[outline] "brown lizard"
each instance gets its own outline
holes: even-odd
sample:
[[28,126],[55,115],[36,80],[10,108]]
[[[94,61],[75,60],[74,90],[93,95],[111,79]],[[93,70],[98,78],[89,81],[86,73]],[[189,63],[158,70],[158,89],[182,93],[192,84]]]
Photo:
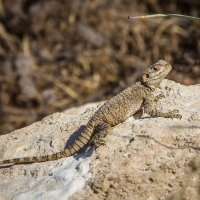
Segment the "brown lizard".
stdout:
[[172,69],[171,65],[167,62],[163,60],[159,60],[158,62],[149,67],[143,75],[140,82],[137,82],[124,90],[120,93],[109,100],[99,108],[91,118],[80,135],[73,144],[69,145],[66,149],[60,152],[49,155],[30,157],[18,158],[0,161],[0,165],[5,164],[23,164],[48,161],[55,160],[71,156],[75,154],[86,145],[94,146],[100,146],[103,142],[103,138],[110,132],[112,127],[118,124],[124,122],[128,117],[132,116],[142,109],[146,113],[153,117],[177,118],[181,119],[182,115],[178,114],[178,110],[175,110],[164,113],[159,112],[155,107],[155,102],[159,99],[163,97],[163,95],[154,96],[154,90],[159,86],[161,82],[168,74]]

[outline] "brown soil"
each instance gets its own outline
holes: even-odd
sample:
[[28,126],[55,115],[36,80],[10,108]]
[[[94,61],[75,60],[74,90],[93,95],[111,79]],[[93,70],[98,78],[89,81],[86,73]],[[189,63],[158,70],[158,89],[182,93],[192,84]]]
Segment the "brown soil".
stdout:
[[47,115],[77,105],[109,98],[114,95],[133,82],[137,81],[144,68],[161,58],[165,59],[173,65],[174,69],[169,78],[186,85],[200,83],[200,23],[194,21],[166,18],[132,21],[128,20],[127,16],[131,16],[152,13],[179,13],[196,16],[200,16],[200,1],[179,0],[171,1],[152,1],[146,0],[142,1],[136,0],[115,1],[96,0],[86,1],[76,0],[70,1],[66,0],[48,1],[36,0],[32,1],[24,0],[13,1],[9,0],[0,0],[0,106],[0,133],[4,134],[38,120]]

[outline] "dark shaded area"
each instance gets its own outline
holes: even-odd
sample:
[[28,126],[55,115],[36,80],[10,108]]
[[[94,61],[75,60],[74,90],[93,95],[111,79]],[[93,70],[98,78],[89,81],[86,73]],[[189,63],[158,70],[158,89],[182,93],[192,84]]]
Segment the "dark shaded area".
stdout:
[[200,17],[200,1],[193,0],[153,1],[145,0],[141,1],[119,0],[110,1],[100,0],[83,1],[79,0],[59,0],[55,1],[33,0],[0,0],[0,133],[4,134],[34,122],[51,113],[88,102],[97,101],[109,98],[118,93],[128,85],[138,80],[141,73],[146,67],[161,58],[165,59],[174,66],[174,71],[170,74],[169,78],[186,85],[200,82],[200,23],[191,21],[172,18],[162,18],[150,20],[129,21],[126,17],[154,13],[179,13]]

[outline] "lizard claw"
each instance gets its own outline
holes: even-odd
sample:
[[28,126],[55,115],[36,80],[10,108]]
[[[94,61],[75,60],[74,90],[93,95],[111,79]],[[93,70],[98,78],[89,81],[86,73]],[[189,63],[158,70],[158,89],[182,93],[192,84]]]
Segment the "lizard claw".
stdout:
[[174,113],[179,113],[179,110],[177,109],[175,109],[170,112]]
[[99,148],[101,146],[106,146],[106,143],[104,139],[102,138],[93,138],[90,142],[90,146],[94,146],[95,150]]
[[183,116],[179,114],[179,110],[175,109],[170,112],[169,113],[169,117],[173,119],[174,118],[181,119],[182,117]]
[[178,114],[177,113],[176,118],[181,120],[182,119],[182,115]]
[[165,98],[165,95],[163,94],[159,94],[158,97],[160,99]]
[[94,144],[95,148],[99,148],[101,146],[106,146],[106,144],[104,139],[100,139],[96,141],[94,141]]
[[156,96],[154,100],[156,102],[161,99],[165,97],[164,94],[160,94]]

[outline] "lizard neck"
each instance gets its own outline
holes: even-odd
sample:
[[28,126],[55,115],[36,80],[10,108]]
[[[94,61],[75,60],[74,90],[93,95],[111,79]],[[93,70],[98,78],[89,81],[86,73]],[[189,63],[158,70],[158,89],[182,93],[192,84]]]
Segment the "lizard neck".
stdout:
[[148,88],[146,89],[150,92],[154,92],[157,87],[158,86],[153,85],[149,85],[145,82],[141,81],[141,85],[142,85],[146,88]]

